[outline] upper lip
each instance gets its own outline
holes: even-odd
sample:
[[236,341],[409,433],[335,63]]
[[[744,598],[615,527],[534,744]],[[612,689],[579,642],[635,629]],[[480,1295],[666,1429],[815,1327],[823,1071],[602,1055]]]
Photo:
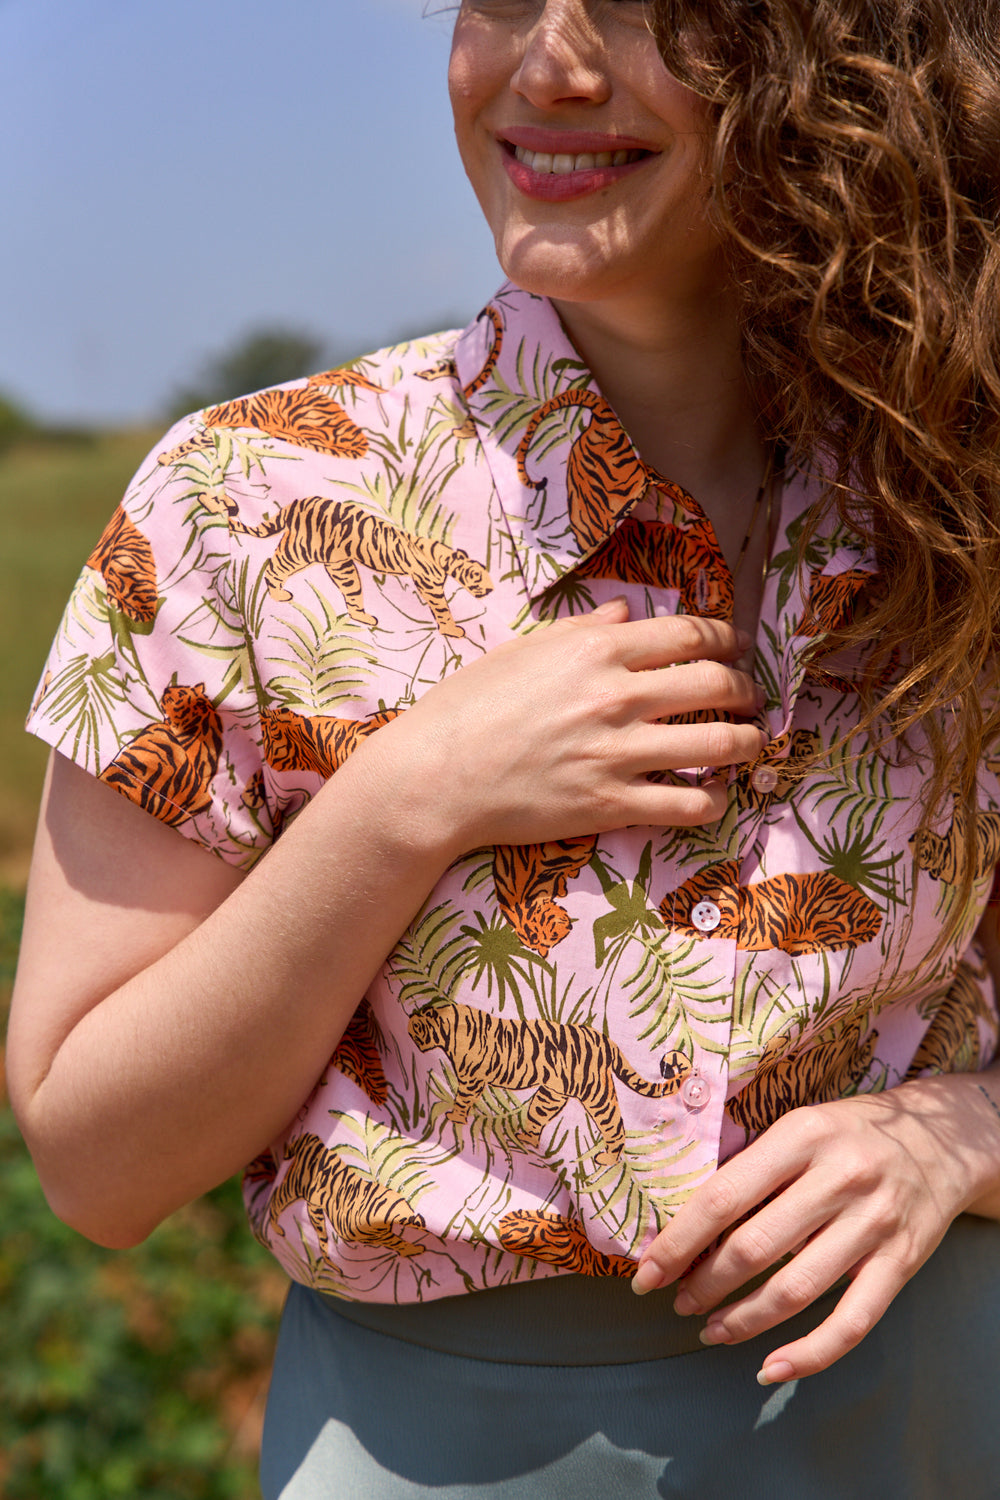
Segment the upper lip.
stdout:
[[654,152],[658,149],[647,140],[625,135],[568,129],[525,126],[515,126],[495,131],[498,140],[530,151],[551,154],[593,154],[623,150],[640,150]]

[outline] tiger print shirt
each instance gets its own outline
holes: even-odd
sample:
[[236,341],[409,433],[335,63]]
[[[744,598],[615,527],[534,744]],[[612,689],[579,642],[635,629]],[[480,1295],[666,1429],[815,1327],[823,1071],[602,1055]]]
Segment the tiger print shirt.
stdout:
[[[281,1138],[245,1172],[252,1227],[295,1279],[345,1298],[409,1302],[568,1271],[628,1275],[643,1245],[717,1165],[790,1107],[890,1087],[921,1072],[982,1069],[997,1050],[996,1000],[973,938],[1000,854],[998,765],[981,767],[977,887],[949,948],[934,953],[935,938],[955,903],[964,827],[954,814],[915,837],[926,758],[919,744],[880,753],[862,744],[802,765],[856,722],[858,660],[808,660],[814,643],[855,608],[875,572],[852,538],[824,520],[797,569],[797,539],[821,486],[803,473],[786,475],[758,637],[755,673],[766,693],[767,748],[730,778],[728,811],[718,824],[694,830],[641,827],[533,846],[474,849],[454,865],[390,955],[315,1088]],[[443,676],[516,634],[625,592],[633,615],[731,611],[733,580],[698,501],[645,466],[565,336],[551,305],[506,284],[469,328],[391,348],[344,368],[208,409],[178,424],[143,466],[88,560],[65,615],[28,722],[34,732],[157,817],[233,864],[248,868],[355,748]]]

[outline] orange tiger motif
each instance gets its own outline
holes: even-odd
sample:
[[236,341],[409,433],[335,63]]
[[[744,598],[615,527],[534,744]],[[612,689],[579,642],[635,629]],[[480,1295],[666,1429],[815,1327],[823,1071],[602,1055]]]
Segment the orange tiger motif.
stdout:
[[100,539],[84,564],[102,574],[109,602],[121,613],[136,623],[147,624],[154,619],[158,606],[158,590],[154,556],[150,543],[129,518],[121,504],[114,512]]
[[546,488],[547,480],[532,481],[526,467],[527,457],[539,425],[554,411],[579,406],[592,412],[588,425],[572,445],[566,464],[566,481],[571,529],[582,552],[587,552],[603,540],[618,516],[643,497],[650,483],[650,474],[638,457],[609,404],[599,394],[586,390],[567,390],[550,399],[534,413],[523,434],[517,452],[518,473],[524,487],[540,490]]
[[497,1224],[497,1236],[502,1247],[509,1252],[555,1265],[568,1272],[592,1276],[614,1276],[629,1278],[635,1273],[637,1263],[623,1256],[599,1251],[589,1241],[580,1225],[572,1219],[541,1211],[515,1210],[504,1215]]
[[360,720],[345,719],[329,716],[304,716],[286,708],[263,710],[261,717],[265,761],[273,768],[280,771],[311,771],[329,778],[355,750],[359,742],[399,715],[399,709],[377,711]]
[[[205,431],[159,455],[158,462],[162,465],[172,464],[194,453],[210,451],[214,444],[212,429],[245,429],[262,432],[273,438],[321,453],[351,459],[363,458],[368,450],[368,437],[338,402],[316,388],[319,383],[330,383],[328,377],[339,372],[325,372],[321,377],[312,377],[305,389],[273,389],[213,406],[202,414]],[[353,377],[351,382],[379,390],[361,377]]]
[[[995,1054],[997,1039],[997,1018],[984,998],[982,983],[987,977],[986,965],[974,965],[964,958],[958,964],[951,984],[934,1009],[930,1022],[905,1076],[908,1080],[929,1073],[976,1072]],[[978,1022],[981,1018],[987,1025],[987,1045],[982,1047]]]
[[597,846],[597,836],[593,835],[532,845],[495,846],[493,858],[493,876],[498,906],[524,945],[544,958],[550,949],[564,939],[571,931],[571,918],[554,898],[566,896],[568,881],[578,875],[589,862]]
[[266,517],[260,525],[252,527],[240,522],[237,502],[216,491],[203,491],[200,498],[206,508],[225,517],[231,531],[260,538],[281,537],[263,572],[270,598],[284,602],[294,597],[284,585],[288,578],[314,564],[322,565],[331,581],[341,592],[349,617],[362,625],[378,625],[377,617],[366,612],[358,564],[378,573],[409,577],[422,601],[429,607],[439,632],[446,637],[463,638],[466,631],[455,622],[444,593],[444,584],[450,576],[477,599],[486,596],[495,586],[483,566],[462,550],[402,529],[353,502],[313,495],[291,501],[273,518]]
[[678,591],[680,612],[727,619],[731,619],[734,601],[734,589],[732,577],[706,525],[695,522],[688,527],[678,527],[662,522],[627,517],[619,522],[614,532],[575,568],[577,575],[586,578],[598,578]]
[[425,1220],[400,1194],[369,1178],[342,1159],[336,1150],[327,1149],[316,1135],[308,1133],[287,1142],[284,1159],[290,1165],[270,1200],[269,1217],[272,1232],[283,1238],[285,1233],[277,1219],[292,1202],[304,1199],[309,1220],[316,1233],[323,1258],[330,1262],[328,1223],[341,1241],[386,1248],[406,1257],[420,1254],[424,1247],[403,1238],[396,1230],[404,1228],[426,1229]]
[[222,722],[202,683],[192,687],[178,684],[167,687],[159,702],[165,719],[146,727],[101,771],[99,779],[171,827],[179,827],[211,806],[210,784],[217,770],[223,742]]
[[447,378],[457,382],[457,367],[454,359],[449,357],[442,359],[435,364],[422,370],[416,372],[416,377],[427,381],[432,381]]
[[356,1083],[377,1106],[386,1102],[388,1086],[382,1063],[380,1048],[380,1036],[370,1004],[367,1000],[363,1000],[352,1017],[332,1057],[332,1064]]
[[[959,880],[964,862],[967,839],[967,819],[961,811],[955,811],[945,833],[940,835],[925,829],[913,835],[909,841],[914,850],[914,863],[933,879],[953,884]],[[978,882],[984,880],[1000,862],[1000,813],[979,811],[976,818],[975,831],[977,842],[974,879]]]
[[[797,630],[800,636],[813,637],[843,630],[854,622],[858,608],[864,601],[865,591],[872,586],[875,577],[869,572],[856,568],[834,575],[827,575],[819,567],[811,572],[807,604]],[[823,666],[821,658],[807,661],[806,676],[814,685],[845,695],[859,692],[858,677],[844,675]],[[900,653],[895,650],[874,684],[876,690],[886,685],[898,667]]]
[[766,1047],[754,1076],[724,1107],[733,1122],[749,1132],[764,1131],[782,1115],[797,1107],[836,1100],[855,1090],[869,1068],[878,1034],[875,1030],[862,1037],[867,1021],[862,1018],[850,1021],[829,1037],[796,1051],[786,1051],[786,1038],[778,1038]]
[[874,579],[870,572],[855,568],[833,575],[826,575],[820,567],[811,571],[807,604],[796,633],[811,637],[844,629],[853,622],[861,593]]
[[494,332],[494,340],[483,366],[477,375],[463,387],[463,394],[467,397],[481,389],[492,373],[499,359],[503,344],[504,326],[501,316],[493,306],[488,304],[478,315],[477,321],[488,320],[492,325]]
[[522,1136],[530,1144],[539,1146],[542,1130],[573,1099],[581,1105],[604,1142],[594,1158],[599,1165],[618,1163],[625,1143],[624,1125],[613,1078],[643,1097],[661,1098],[677,1092],[692,1066],[680,1051],[667,1054],[661,1063],[662,1081],[650,1082],[636,1073],[613,1040],[589,1026],[540,1020],[509,1021],[457,1002],[427,1005],[411,1014],[408,1030],[420,1051],[445,1050],[458,1078],[458,1089],[446,1118],[457,1124],[463,1123],[487,1086],[534,1091],[527,1107]]
[[[747,886],[738,885],[738,863],[734,859],[705,867],[664,898],[659,909],[668,928],[691,936],[735,940],[739,950],[762,952],[778,949],[794,955],[850,949],[874,939],[881,929],[882,913],[870,898],[829,871],[778,875]],[[718,909],[721,920],[710,932],[703,931],[691,920],[691,913],[701,902],[710,902]]]
[[[799,729],[788,731],[772,740],[753,761],[739,767],[735,779],[742,801],[759,810],[767,805],[769,797],[786,798],[823,749],[823,739],[817,731]],[[772,792],[758,792],[753,783],[754,773],[764,765],[773,768],[777,778]]]

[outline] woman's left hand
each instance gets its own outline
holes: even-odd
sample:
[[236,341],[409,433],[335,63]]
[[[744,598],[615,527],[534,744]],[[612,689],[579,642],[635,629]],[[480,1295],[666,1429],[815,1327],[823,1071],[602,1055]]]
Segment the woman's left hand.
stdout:
[[[1000,1079],[995,1068],[986,1073],[953,1075],[912,1081],[889,1091],[791,1110],[697,1190],[642,1255],[632,1287],[639,1293],[666,1286],[679,1278],[675,1306],[678,1313],[710,1315],[702,1339],[709,1344],[742,1343],[803,1310],[846,1275],[851,1281],[832,1311],[811,1333],[768,1354],[757,1380],[766,1385],[825,1370],[864,1338],[908,1279],[926,1262],[959,1212],[970,1210],[1000,1219]],[[785,1257],[791,1257],[759,1287],[722,1309],[719,1303]],[[724,1234],[722,1242],[695,1267],[691,1262]]]

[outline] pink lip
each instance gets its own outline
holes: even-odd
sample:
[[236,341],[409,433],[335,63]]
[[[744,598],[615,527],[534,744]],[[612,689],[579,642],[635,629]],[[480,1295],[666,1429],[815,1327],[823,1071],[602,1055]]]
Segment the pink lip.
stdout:
[[609,152],[625,149],[656,152],[658,148],[647,140],[623,135],[541,127],[513,127],[496,132],[496,140],[536,152],[574,154]]
[[580,132],[518,128],[497,137],[504,169],[515,187],[525,196],[539,201],[564,202],[598,192],[618,182],[644,165],[650,156],[619,166],[602,166],[566,173],[538,173],[514,156],[511,147],[552,154],[576,154],[636,150],[652,151],[648,144],[626,137],[612,137]]

